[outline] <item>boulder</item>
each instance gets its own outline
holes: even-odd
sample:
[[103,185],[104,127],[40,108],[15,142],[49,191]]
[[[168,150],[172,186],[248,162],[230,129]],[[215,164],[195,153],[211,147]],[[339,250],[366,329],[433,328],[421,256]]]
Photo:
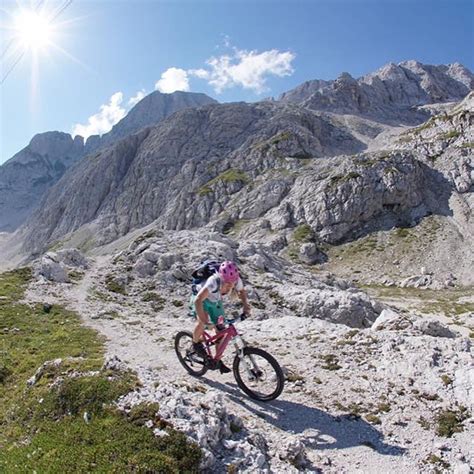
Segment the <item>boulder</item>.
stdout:
[[400,283],[401,288],[412,287],[417,288],[430,286],[433,282],[431,275],[420,275],[416,276],[412,276],[405,279]]
[[300,246],[299,255],[300,260],[304,263],[311,265],[318,263],[321,263],[327,260],[326,255],[318,249],[315,243],[305,243]]
[[134,272],[140,277],[144,278],[152,276],[156,273],[156,269],[155,265],[141,256],[140,256],[133,267]]
[[404,330],[413,327],[413,322],[409,318],[398,313],[391,309],[388,308],[383,310],[374,322],[371,327],[372,329],[377,331],[382,330]]
[[39,277],[43,277],[49,281],[61,283],[67,283],[71,281],[68,276],[67,269],[62,262],[58,262],[55,254],[51,253],[46,253],[40,260],[36,265],[34,272],[35,276]]
[[87,269],[89,265],[87,258],[76,248],[70,248],[68,249],[62,249],[57,252],[57,259],[61,262],[68,266],[75,267],[79,267],[85,269]]
[[434,337],[439,337],[454,338],[458,335],[440,322],[434,319],[424,318],[415,321],[415,328],[419,330],[422,334]]

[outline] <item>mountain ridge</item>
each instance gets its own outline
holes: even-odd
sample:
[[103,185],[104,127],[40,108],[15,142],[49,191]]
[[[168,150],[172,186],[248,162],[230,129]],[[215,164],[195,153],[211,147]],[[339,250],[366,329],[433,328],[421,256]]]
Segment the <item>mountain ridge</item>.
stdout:
[[[128,114],[107,133],[101,136],[96,135],[88,137],[86,141],[80,134],[73,138],[69,133],[55,131],[36,134],[27,146],[0,166],[0,231],[12,231],[22,224],[39,204],[43,195],[64,173],[72,165],[89,154],[104,148],[127,135],[147,126],[157,123],[164,118],[183,108],[200,106],[209,103],[216,103],[214,99],[199,93],[176,92],[172,94],[166,94],[156,91],[145,97],[130,110]],[[33,165],[30,169],[28,164]]]

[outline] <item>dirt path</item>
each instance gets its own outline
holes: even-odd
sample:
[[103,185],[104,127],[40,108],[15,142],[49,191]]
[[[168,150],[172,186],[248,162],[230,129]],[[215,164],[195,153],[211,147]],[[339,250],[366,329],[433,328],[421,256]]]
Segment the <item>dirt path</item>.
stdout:
[[[186,373],[177,360],[173,345],[174,334],[183,329],[192,329],[193,321],[187,316],[184,308],[168,311],[154,312],[138,295],[118,298],[108,302],[100,290],[110,265],[110,257],[98,257],[81,280],[74,284],[33,284],[27,292],[26,301],[46,301],[64,305],[80,314],[86,325],[95,329],[105,336],[107,353],[118,357],[136,371],[148,390],[153,390],[157,382],[166,381],[179,385],[183,382],[223,393],[227,410],[243,419],[246,432],[262,434],[269,446],[269,454],[277,453],[280,445],[289,439],[298,438],[305,444],[309,470],[320,468],[325,472],[404,473],[425,471],[414,466],[419,463],[419,456],[430,447],[419,448],[425,439],[414,440],[412,431],[406,429],[390,435],[359,417],[342,416],[334,408],[334,403],[346,400],[350,388],[341,381],[352,378],[351,371],[328,372],[315,366],[315,349],[309,347],[304,338],[309,334],[327,334],[331,338],[338,337],[347,330],[318,320],[290,317],[261,321],[249,320],[239,326],[250,342],[266,349],[276,357],[282,365],[302,375],[287,383],[284,391],[278,400],[268,403],[258,403],[251,400],[239,390],[231,374],[222,375],[216,372],[209,372],[200,379],[193,378]],[[231,365],[232,357],[230,347],[226,362]],[[221,466],[225,464],[225,452],[222,452]]]

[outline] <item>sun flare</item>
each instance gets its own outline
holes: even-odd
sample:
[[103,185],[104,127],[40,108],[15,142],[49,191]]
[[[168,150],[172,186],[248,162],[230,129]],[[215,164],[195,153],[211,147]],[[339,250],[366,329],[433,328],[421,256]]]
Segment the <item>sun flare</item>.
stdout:
[[25,48],[37,50],[48,46],[51,42],[53,30],[52,26],[48,19],[40,13],[24,10],[17,16],[15,24],[16,35]]

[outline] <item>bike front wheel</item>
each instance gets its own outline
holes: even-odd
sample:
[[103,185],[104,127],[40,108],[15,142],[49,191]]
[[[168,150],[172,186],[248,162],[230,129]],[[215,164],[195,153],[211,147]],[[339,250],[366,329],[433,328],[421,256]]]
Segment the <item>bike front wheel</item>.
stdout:
[[239,387],[249,396],[254,399],[262,401],[269,401],[277,398],[282,392],[284,385],[284,378],[282,370],[276,359],[264,350],[250,347],[245,347],[242,354],[237,354],[233,363],[233,371],[235,379]]
[[192,334],[187,331],[181,331],[176,334],[175,339],[175,349],[178,359],[185,369],[193,376],[202,376],[207,370],[204,358],[196,353],[193,346]]

